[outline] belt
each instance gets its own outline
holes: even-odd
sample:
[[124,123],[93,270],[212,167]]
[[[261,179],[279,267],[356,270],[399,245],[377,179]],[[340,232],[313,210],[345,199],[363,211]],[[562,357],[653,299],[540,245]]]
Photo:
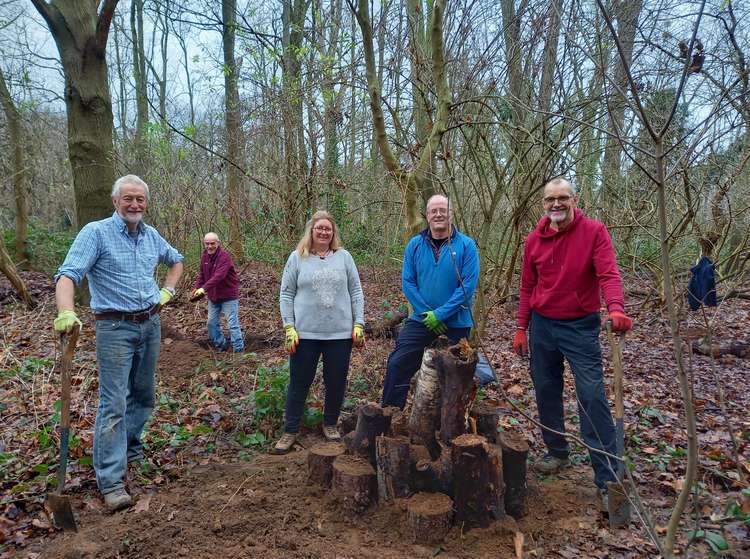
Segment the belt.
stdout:
[[127,313],[115,311],[107,311],[100,313],[95,313],[94,316],[96,320],[130,321],[139,323],[144,322],[160,312],[161,305],[157,303],[151,308],[131,313]]

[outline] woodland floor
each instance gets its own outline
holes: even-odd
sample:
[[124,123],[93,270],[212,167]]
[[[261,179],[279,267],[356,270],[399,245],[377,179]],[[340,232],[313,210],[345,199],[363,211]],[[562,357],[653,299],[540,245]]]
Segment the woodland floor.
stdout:
[[[51,325],[55,313],[52,281],[40,274],[23,274],[40,305],[30,312],[12,301],[8,284],[0,282],[0,455],[0,557],[140,558],[157,557],[372,558],[423,557],[517,557],[515,543],[523,542],[523,557],[656,557],[656,552],[636,518],[627,529],[612,530],[598,511],[587,455],[576,448],[573,467],[557,476],[542,478],[530,471],[529,515],[517,522],[508,517],[487,529],[464,532],[456,526],[440,547],[413,546],[405,525],[404,503],[374,507],[358,518],[343,515],[326,491],[307,484],[306,450],[321,437],[316,429],[306,432],[297,451],[281,458],[265,453],[279,426],[278,413],[258,414],[259,406],[280,406],[272,384],[264,391],[270,403],[247,398],[285,363],[277,306],[280,269],[253,263],[242,272],[241,322],[251,345],[246,355],[233,361],[206,348],[205,303],[188,303],[184,297],[163,311],[163,343],[158,372],[157,407],[146,434],[147,463],[129,471],[128,486],[139,499],[131,510],[107,515],[96,489],[90,455],[97,396],[93,322],[87,315],[74,363],[72,427],[75,433],[66,489],[72,500],[79,527],[77,535],[54,530],[41,503],[58,463],[55,403],[59,397],[56,345]],[[689,556],[709,557],[726,543],[725,557],[750,557],[750,490],[743,489],[738,470],[750,475],[750,360],[726,356],[714,360],[692,354],[690,360],[698,419],[700,451],[699,484],[684,520],[678,545]],[[635,467],[633,474],[658,531],[662,535],[684,476],[685,430],[667,323],[663,316],[633,295],[627,310],[636,318],[636,327],[624,344],[626,447]],[[483,346],[499,377],[499,388],[486,389],[486,396],[502,399],[503,393],[534,416],[536,412],[527,363],[510,352],[514,308],[511,304],[491,309]],[[359,402],[377,400],[392,339],[370,338],[364,350],[353,354],[345,413],[351,413]],[[378,321],[401,304],[399,272],[365,267],[360,270],[367,302],[366,321]],[[750,301],[729,300],[710,315],[716,340],[749,341]],[[507,404],[500,424],[507,430],[521,430],[532,445],[533,459],[544,454],[538,430]],[[739,446],[739,465],[735,461],[726,420],[721,409],[717,379],[723,383],[727,409]],[[577,431],[575,398],[567,381],[566,407],[571,432]],[[700,315],[683,320],[684,332],[694,331],[704,321]],[[315,383],[313,409],[320,406],[321,385]],[[611,376],[608,345],[604,341],[607,378]],[[703,530],[685,551],[694,528]]]

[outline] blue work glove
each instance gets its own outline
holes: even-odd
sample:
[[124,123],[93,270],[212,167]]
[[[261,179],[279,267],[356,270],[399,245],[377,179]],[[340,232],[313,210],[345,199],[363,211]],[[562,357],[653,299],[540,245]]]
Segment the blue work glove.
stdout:
[[434,333],[438,335],[441,335],[446,333],[448,329],[446,325],[436,317],[434,311],[428,311],[421,314],[422,318],[423,317],[422,321],[425,326]]

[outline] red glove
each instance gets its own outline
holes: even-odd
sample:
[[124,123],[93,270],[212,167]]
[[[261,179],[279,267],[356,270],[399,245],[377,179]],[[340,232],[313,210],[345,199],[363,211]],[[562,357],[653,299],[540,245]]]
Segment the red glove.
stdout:
[[528,354],[529,351],[526,330],[518,329],[515,334],[513,342],[513,349],[515,353],[522,357]]
[[626,332],[632,329],[633,323],[632,319],[627,316],[623,313],[618,311],[615,311],[608,314],[605,318],[605,322],[611,321],[612,326],[612,330],[616,332]]

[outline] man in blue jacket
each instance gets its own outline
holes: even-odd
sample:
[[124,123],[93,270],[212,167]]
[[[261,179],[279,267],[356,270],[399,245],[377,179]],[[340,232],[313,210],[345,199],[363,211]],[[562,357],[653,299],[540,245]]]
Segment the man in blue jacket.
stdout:
[[404,408],[411,379],[420,366],[425,348],[440,335],[447,335],[454,343],[463,338],[468,338],[473,325],[471,311],[473,296],[479,280],[479,263],[478,252],[475,242],[452,226],[452,215],[448,199],[441,195],[434,195],[428,200],[426,209],[428,228],[410,240],[405,250],[402,274],[402,289],[413,310],[401,330],[394,350],[389,357],[383,391],[382,405]]

